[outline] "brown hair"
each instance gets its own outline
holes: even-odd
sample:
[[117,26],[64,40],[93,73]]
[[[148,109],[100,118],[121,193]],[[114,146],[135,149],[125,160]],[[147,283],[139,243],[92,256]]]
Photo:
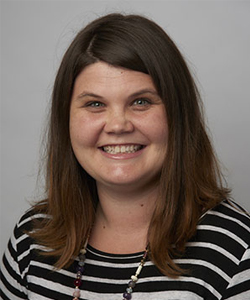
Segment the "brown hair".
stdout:
[[94,221],[96,205],[98,201],[95,182],[81,167],[75,157],[71,147],[69,132],[69,112],[72,93],[75,80],[79,73],[88,65],[99,61],[103,61],[112,65],[146,73],[151,76],[159,94],[163,101],[166,109],[169,130],[168,151],[162,169],[160,181],[160,196],[153,214],[148,234],[151,258],[159,269],[165,274],[171,276],[179,275],[181,271],[173,261],[177,253],[184,251],[186,242],[194,235],[201,214],[213,207],[228,196],[229,191],[222,186],[221,175],[215,155],[205,129],[203,120],[198,91],[186,64],[178,49],[169,37],[158,25],[144,17],[136,15],[109,14],[92,22],[77,34],[64,56],[56,77],[53,91],[48,142],[47,185],[48,199],[35,206],[35,210],[44,212],[53,217],[45,220],[36,232],[32,234],[40,243],[55,250],[48,254],[58,256],[56,266],[60,268],[68,264],[73,256],[78,254]]

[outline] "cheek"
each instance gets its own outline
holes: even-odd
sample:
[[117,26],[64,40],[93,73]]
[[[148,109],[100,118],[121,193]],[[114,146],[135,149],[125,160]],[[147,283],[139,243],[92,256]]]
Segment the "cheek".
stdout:
[[71,117],[70,120],[70,135],[71,141],[73,148],[74,148],[80,145],[86,145],[90,142],[91,134],[90,135],[91,129],[89,125],[90,123],[87,122],[82,119],[74,117]]
[[167,119],[165,113],[161,111],[159,111],[159,112],[155,114],[151,120],[147,124],[148,128],[148,132],[150,132],[150,134],[153,140],[158,144],[166,145],[168,140],[168,128]]

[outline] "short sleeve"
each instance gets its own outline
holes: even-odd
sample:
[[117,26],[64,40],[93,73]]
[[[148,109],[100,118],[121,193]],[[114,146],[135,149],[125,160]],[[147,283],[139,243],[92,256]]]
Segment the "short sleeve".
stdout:
[[225,296],[222,298],[225,300],[249,300],[250,298],[250,248],[248,248],[243,255],[236,273],[232,278],[227,288]]
[[18,257],[21,255],[17,251],[17,247],[18,239],[20,239],[19,229],[17,225],[10,239],[6,250],[3,256],[1,267],[1,295],[2,299],[16,300],[23,299],[27,299],[26,290],[26,284],[24,279],[20,271],[19,263],[18,262]]

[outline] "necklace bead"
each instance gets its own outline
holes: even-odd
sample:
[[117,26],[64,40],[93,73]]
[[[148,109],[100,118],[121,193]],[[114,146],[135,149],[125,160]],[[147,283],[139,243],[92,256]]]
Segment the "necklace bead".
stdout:
[[80,292],[79,288],[75,288],[75,290],[73,294],[73,297],[77,298],[80,297]]
[[133,275],[132,274],[131,278],[134,283],[136,283],[138,280],[137,276]]
[[132,288],[134,288],[136,283],[133,281],[129,281],[128,286]]
[[125,300],[130,300],[132,297],[131,293],[124,293],[123,296]]
[[[87,244],[87,240],[84,247],[84,248],[80,250],[80,252],[79,257],[78,255],[79,261],[76,270],[76,278],[74,281],[75,289],[73,293],[73,300],[79,300],[80,296],[80,288],[82,281],[82,277],[84,270],[84,266],[86,258],[85,253],[86,255],[87,249],[86,250]],[[148,251],[148,247],[147,247],[144,253],[141,261],[134,275],[131,276],[131,280],[128,282],[128,286],[123,294],[123,300],[131,300],[132,298],[133,288],[135,287],[138,280],[138,277],[145,263],[147,257]]]

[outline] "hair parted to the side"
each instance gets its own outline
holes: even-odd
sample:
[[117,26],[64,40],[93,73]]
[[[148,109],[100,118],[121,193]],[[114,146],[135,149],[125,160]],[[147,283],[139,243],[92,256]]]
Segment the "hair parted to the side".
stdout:
[[148,238],[150,245],[150,258],[163,273],[169,276],[175,276],[181,274],[181,269],[172,261],[177,254],[184,251],[186,242],[194,235],[200,216],[207,210],[215,206],[229,195],[229,190],[223,187],[222,178],[218,164],[204,125],[199,95],[195,83],[181,54],[171,39],[157,24],[146,18],[136,15],[109,14],[92,22],[79,32],[64,55],[56,77],[53,91],[47,154],[47,187],[48,199],[34,206],[36,210],[53,216],[38,226],[37,230],[31,235],[43,245],[55,250],[47,254],[59,257],[55,266],[60,268],[70,263],[73,256],[78,254],[87,237],[95,218],[95,211],[98,200],[95,182],[81,167],[75,157],[71,145],[69,131],[69,112],[72,93],[75,80],[78,75],[85,67],[98,61],[103,61],[109,64],[149,74],[152,78],[156,88],[165,105],[169,129],[168,149],[162,170],[160,182],[160,195],[153,214],[148,234]]

